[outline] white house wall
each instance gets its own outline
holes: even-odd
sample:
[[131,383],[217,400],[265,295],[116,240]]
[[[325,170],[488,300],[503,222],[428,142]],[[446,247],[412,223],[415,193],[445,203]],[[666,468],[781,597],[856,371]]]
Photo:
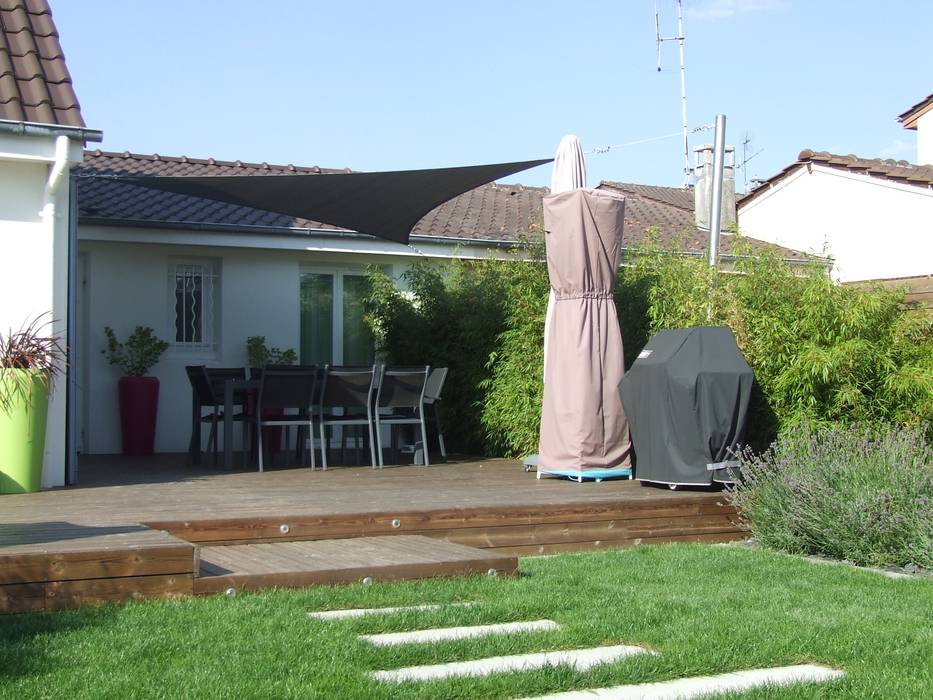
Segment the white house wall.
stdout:
[[[66,175],[54,198],[55,212],[54,221],[44,222],[41,217],[50,165],[54,159],[54,138],[1,134],[0,139],[0,251],[0,327],[3,331],[16,330],[44,313],[53,321],[52,331],[64,341],[66,337],[67,301],[69,187]],[[66,382],[63,376],[55,385],[49,403],[42,482],[43,487],[64,485],[65,475]],[[82,152],[80,144],[71,143],[70,158],[80,161]]]
[[933,110],[920,116],[917,122],[917,164],[933,165]]
[[880,178],[814,165],[809,169],[804,166],[739,209],[739,227],[745,235],[802,251],[831,255],[836,261],[835,277],[843,281],[915,276],[933,273],[933,190],[893,182]]
[[[244,247],[246,236],[81,226],[79,249],[86,266],[86,284],[79,316],[87,326],[78,327],[88,364],[84,370],[84,405],[79,407],[84,429],[84,450],[89,453],[116,453],[121,450],[117,390],[119,370],[108,365],[101,351],[105,346],[104,326],[111,326],[122,340],[138,325],[153,327],[159,337],[170,340],[174,333],[168,271],[171,260],[181,258],[208,258],[219,264],[219,292],[214,309],[220,318],[215,350],[202,352],[171,347],[152,371],[161,384],[155,449],[159,452],[186,452],[191,426],[191,390],[183,367],[192,364],[241,368],[247,364],[246,337],[264,334],[270,346],[299,349],[299,312],[300,269],[307,267],[330,269],[360,269],[369,264],[389,265],[397,277],[418,255],[339,253],[308,250],[307,241],[291,250]],[[138,238],[158,239],[178,233],[186,245],[139,242]],[[303,243],[299,238],[284,236],[282,242]],[[269,245],[269,237],[258,236],[256,241]],[[191,245],[197,241],[210,241],[216,245]]]

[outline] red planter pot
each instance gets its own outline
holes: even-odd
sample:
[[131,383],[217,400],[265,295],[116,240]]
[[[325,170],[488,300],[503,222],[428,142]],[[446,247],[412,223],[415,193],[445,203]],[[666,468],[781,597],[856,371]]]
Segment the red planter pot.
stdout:
[[146,377],[126,376],[119,379],[119,396],[123,454],[129,456],[147,456],[153,453],[158,405],[159,381],[157,377]]

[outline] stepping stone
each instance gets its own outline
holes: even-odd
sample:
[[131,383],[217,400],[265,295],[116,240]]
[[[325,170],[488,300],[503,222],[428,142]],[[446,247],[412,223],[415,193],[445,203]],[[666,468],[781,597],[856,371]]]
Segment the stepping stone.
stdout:
[[526,700],[686,700],[717,695],[729,692],[740,692],[767,686],[784,686],[802,683],[821,683],[844,677],[844,672],[816,665],[797,665],[767,669],[757,669],[717,675],[688,678],[662,682],[558,693]]
[[536,621],[431,629],[406,632],[365,635],[360,635],[359,638],[377,646],[392,646],[408,644],[421,644],[441,641],[466,639],[498,634],[510,634],[535,631],[545,631],[561,629],[558,624],[550,620],[538,620]]
[[613,662],[629,656],[655,653],[640,647],[634,646],[617,645],[585,649],[536,653],[508,656],[492,657],[470,661],[434,665],[416,666],[384,671],[377,671],[370,674],[375,680],[400,683],[407,681],[424,681],[466,676],[475,677],[507,672],[536,670],[547,667],[569,666],[579,671],[584,671],[596,665]]
[[352,609],[310,612],[306,613],[309,618],[321,620],[349,619],[375,615],[385,615],[411,611],[434,611],[446,608],[456,608],[471,607],[477,604],[470,602],[465,603],[429,604],[410,606],[361,609]]

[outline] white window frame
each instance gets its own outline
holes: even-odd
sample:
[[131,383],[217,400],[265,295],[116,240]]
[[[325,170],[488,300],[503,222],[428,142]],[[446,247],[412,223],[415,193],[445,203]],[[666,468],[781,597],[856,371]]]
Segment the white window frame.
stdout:
[[[333,321],[333,327],[332,332],[333,336],[331,353],[335,365],[343,364],[344,321],[343,317],[344,289],[344,276],[350,276],[367,277],[366,268],[348,265],[339,266],[301,265],[299,271],[300,277],[307,274],[333,275],[334,281],[332,315]],[[299,341],[299,355],[301,350]]]
[[[169,258],[167,267],[168,319],[170,346],[176,349],[201,353],[214,352],[219,345],[220,262],[210,258]],[[200,279],[202,309],[199,320],[200,340],[196,341],[192,340],[186,341],[177,339],[177,286],[179,278]]]

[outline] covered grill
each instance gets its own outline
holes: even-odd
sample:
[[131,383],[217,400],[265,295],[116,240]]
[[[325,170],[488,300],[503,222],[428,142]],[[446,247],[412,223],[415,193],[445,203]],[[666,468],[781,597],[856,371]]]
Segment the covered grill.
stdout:
[[715,481],[731,480],[730,472],[735,465],[730,450],[741,444],[744,437],[754,377],[752,370],[744,358],[730,329],[726,327],[697,327],[662,331],[652,337],[622,380],[621,391],[625,412],[628,417],[635,456],[635,475],[638,480],[678,485],[708,485]]

